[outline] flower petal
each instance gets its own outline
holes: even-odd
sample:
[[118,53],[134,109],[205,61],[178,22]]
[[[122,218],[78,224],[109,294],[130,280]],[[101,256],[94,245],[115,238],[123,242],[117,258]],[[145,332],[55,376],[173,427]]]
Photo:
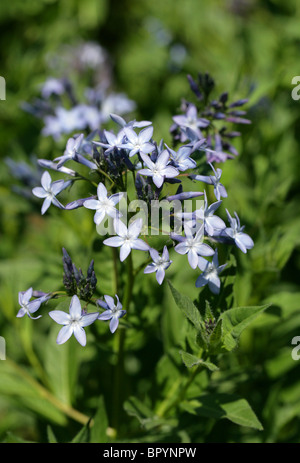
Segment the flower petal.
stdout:
[[41,305],[41,301],[39,300],[34,300],[30,302],[29,302],[28,306],[27,306],[30,313],[34,313],[35,312],[39,309]]
[[49,311],[49,315],[56,323],[60,324],[65,325],[69,324],[70,320],[70,315],[67,313],[59,310]]
[[36,187],[32,189],[32,193],[37,197],[42,198],[44,198],[48,196],[48,192],[45,191],[44,188],[40,187]]
[[112,297],[108,295],[104,295],[105,300],[109,308],[112,310],[115,308],[115,303],[113,297]]
[[118,327],[119,322],[119,318],[115,317],[112,317],[111,321],[110,322],[110,329],[111,333],[114,333]]
[[126,243],[122,245],[120,249],[120,261],[122,262],[127,258],[131,251],[131,246],[127,243]]
[[165,272],[163,268],[159,268],[157,271],[156,276],[157,282],[161,285],[163,281],[165,276]]
[[198,256],[196,252],[192,249],[188,252],[188,260],[191,267],[191,268],[196,269],[196,268],[198,264]]
[[131,238],[136,238],[140,235],[143,224],[143,220],[142,218],[138,218],[131,223],[128,228],[128,236]]
[[70,338],[73,333],[73,328],[71,325],[67,325],[63,327],[62,327],[58,334],[57,338],[56,340],[57,344],[62,344],[64,343]]
[[94,321],[98,319],[99,315],[99,313],[97,312],[93,313],[91,313],[83,315],[81,321],[81,326],[83,327],[88,326],[94,322]]
[[46,171],[45,171],[42,176],[41,179],[41,183],[42,187],[46,190],[49,190],[51,185],[51,181],[52,181],[50,174]]
[[100,182],[98,185],[97,190],[97,194],[100,201],[107,199],[107,190],[104,184]]
[[84,330],[80,325],[76,325],[73,331],[75,337],[80,344],[84,347],[86,344],[86,334]]
[[125,224],[120,219],[116,219],[115,221],[114,219],[114,227],[116,234],[120,236],[121,237],[127,237],[127,228]]
[[41,209],[41,214],[44,215],[46,211],[47,211],[50,206],[52,201],[50,196],[47,196],[44,201]]
[[114,236],[116,237],[111,237],[104,240],[103,243],[104,244],[108,246],[117,247],[122,246],[124,243],[124,239],[118,236]]
[[28,303],[32,296],[33,292],[33,288],[32,287],[30,288],[23,293],[22,297],[21,301],[22,299],[22,305],[28,304]]
[[150,247],[148,244],[141,239],[137,239],[131,244],[131,248],[137,250],[148,251]]
[[22,307],[18,312],[16,316],[17,317],[19,318],[24,316],[27,312],[25,308]]
[[103,220],[104,219],[106,214],[105,211],[106,210],[97,210],[94,215],[94,222],[96,225],[100,225],[100,224]]
[[144,274],[147,274],[156,272],[157,268],[156,268],[155,264],[151,263],[152,264],[147,265],[144,270]]
[[150,141],[148,140],[152,139],[151,138],[153,134],[153,127],[151,126],[140,131],[138,138],[139,142],[139,144],[143,144]]
[[70,316],[73,318],[79,319],[80,318],[82,314],[82,310],[80,301],[77,295],[74,295],[71,300],[70,306],[69,309]]
[[105,321],[105,320],[109,320],[111,319],[113,315],[112,316],[112,312],[111,310],[107,310],[103,312],[98,316],[98,319]]
[[90,199],[85,201],[84,200],[83,206],[86,208],[94,210],[97,210],[101,205],[100,201],[95,199]]

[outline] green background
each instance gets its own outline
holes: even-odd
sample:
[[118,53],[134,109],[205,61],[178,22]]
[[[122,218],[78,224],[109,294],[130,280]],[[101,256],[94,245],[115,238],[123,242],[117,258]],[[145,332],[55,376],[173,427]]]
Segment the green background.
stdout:
[[[223,182],[228,192],[226,208],[237,212],[256,246],[245,255],[237,251],[238,271],[235,287],[237,305],[256,305],[272,301],[272,307],[244,332],[238,351],[221,360],[221,372],[213,375],[212,391],[239,394],[250,402],[265,430],[259,431],[199,418],[199,427],[184,416],[169,439],[185,441],[266,442],[300,442],[300,363],[292,359],[292,338],[300,334],[300,286],[299,282],[300,204],[299,186],[300,158],[300,102],[292,99],[292,77],[299,75],[300,29],[300,3],[294,0],[288,2],[248,0],[238,1],[165,0],[161,2],[146,0],[60,0],[5,0],[0,3],[1,46],[0,51],[0,73],[6,80],[6,101],[0,101],[0,335],[5,337],[7,360],[0,362],[0,435],[3,441],[22,439],[45,442],[47,423],[51,425],[61,440],[69,441],[79,428],[78,423],[56,406],[56,399],[89,415],[96,405],[99,395],[103,394],[108,409],[111,375],[105,373],[113,367],[114,359],[110,352],[111,338],[104,329],[101,345],[90,344],[83,352],[75,342],[59,352],[55,344],[56,328],[45,315],[38,326],[28,319],[17,319],[18,292],[31,286],[46,291],[56,289],[62,275],[61,248],[65,246],[76,264],[85,270],[93,257],[101,291],[112,292],[109,274],[111,266],[104,251],[99,249],[91,216],[80,210],[72,214],[62,214],[53,208],[41,218],[39,202],[21,197],[11,190],[16,183],[4,161],[6,157],[27,162],[33,154],[39,158],[55,158],[63,147],[40,135],[42,123],[21,110],[21,103],[31,101],[37,94],[38,85],[49,76],[46,59],[49,53],[60,54],[62,45],[95,40],[110,54],[114,90],[126,93],[137,104],[136,119],[153,121],[155,139],[170,141],[169,130],[172,116],[178,113],[182,98],[192,99],[186,76],[207,71],[215,78],[218,95],[227,90],[231,100],[248,97],[247,110],[253,124],[241,128],[242,136],[235,144],[240,154],[235,160],[223,166]],[[128,339],[126,363],[131,386],[125,393],[145,397],[152,387],[152,376],[162,355],[181,343],[181,317],[171,298],[167,284],[158,289],[154,279],[140,279],[144,292],[138,301],[146,310],[141,310],[145,332]],[[175,287],[190,296],[197,297],[193,274],[186,261],[179,260],[173,266],[169,275]],[[63,75],[73,78],[67,65]]]

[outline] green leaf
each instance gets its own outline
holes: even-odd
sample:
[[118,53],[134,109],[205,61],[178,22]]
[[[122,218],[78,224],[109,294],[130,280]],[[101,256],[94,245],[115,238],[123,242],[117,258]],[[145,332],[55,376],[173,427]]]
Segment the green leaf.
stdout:
[[217,366],[210,362],[205,361],[191,354],[184,351],[180,351],[180,353],[183,363],[189,368],[190,368],[197,365],[201,365],[211,371],[216,371],[220,369]]
[[46,420],[62,426],[66,425],[66,418],[64,414],[50,402],[45,397],[41,391],[38,383],[29,379],[28,372],[25,368],[19,366],[9,359],[0,363],[0,395],[3,396],[8,403],[12,400],[16,401],[21,409],[26,409],[31,411],[42,417]]
[[87,424],[83,426],[80,430],[75,436],[72,440],[71,443],[88,443],[89,441],[90,431],[89,427],[90,423],[89,421]]
[[175,289],[168,279],[168,283],[175,301],[178,307],[190,321],[199,332],[202,328],[203,323],[202,318],[199,311],[189,297],[181,294]]
[[181,404],[182,408],[189,413],[200,416],[212,418],[217,420],[220,419],[227,419],[238,425],[249,427],[260,430],[264,429],[253,411],[247,400],[228,394],[217,394],[206,394],[194,400],[186,401]]
[[36,443],[33,441],[26,440],[17,436],[10,432],[8,432],[4,441],[4,443],[24,443]]
[[90,443],[108,443],[107,429],[109,425],[106,410],[103,396],[101,396],[99,400],[98,408],[94,417],[94,423],[90,431]]
[[153,413],[149,408],[136,398],[134,397],[130,397],[124,404],[124,408],[127,413],[131,416],[135,416],[141,423],[143,423],[145,419],[153,417]]
[[128,415],[133,416],[137,418],[143,428],[147,430],[151,430],[159,426],[159,427],[163,426],[174,427],[178,425],[177,419],[168,419],[162,418],[158,416],[146,405],[140,401],[135,397],[131,397],[124,403],[124,408]]
[[220,316],[220,320],[222,320],[222,339],[224,347],[229,351],[233,350],[237,345],[238,339],[245,328],[261,314],[271,304],[267,304],[260,306],[254,306],[233,308],[226,311]]
[[[73,402],[80,357],[78,354],[80,346],[73,335],[68,342],[62,345],[57,345],[55,340],[60,329],[59,325],[53,324],[50,329],[49,335],[46,340],[47,348],[44,355],[44,364],[53,393],[64,403],[69,405]],[[71,298],[64,298],[64,300],[56,306],[56,310],[60,310],[68,312]]]
[[57,443],[57,440],[51,427],[50,426],[49,424],[47,427],[47,431],[48,443]]

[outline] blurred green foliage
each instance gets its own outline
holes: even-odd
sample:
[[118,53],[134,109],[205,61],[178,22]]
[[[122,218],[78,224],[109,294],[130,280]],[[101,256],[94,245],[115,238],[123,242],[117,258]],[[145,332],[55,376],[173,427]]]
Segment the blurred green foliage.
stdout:
[[[224,165],[222,180],[228,192],[226,208],[237,211],[256,247],[245,255],[235,251],[238,271],[234,285],[235,306],[273,304],[242,335],[238,350],[221,358],[220,369],[212,373],[209,385],[206,372],[202,372],[189,394],[193,399],[196,390],[211,393],[209,405],[231,393],[248,400],[264,429],[239,426],[201,414],[201,401],[190,411],[191,404],[183,403],[179,413],[159,422],[151,420],[151,411],[185,369],[175,347],[183,347],[183,317],[172,298],[168,285],[158,288],[154,277],[143,284],[143,294],[135,294],[140,306],[134,306],[130,323],[142,323],[143,332],[127,338],[125,365],[129,380],[123,394],[129,400],[125,407],[128,414],[128,435],[137,441],[220,442],[300,442],[300,362],[292,360],[292,338],[300,334],[300,286],[299,282],[300,206],[299,178],[300,166],[300,102],[291,99],[292,77],[299,74],[300,20],[300,5],[298,1],[258,0],[229,1],[165,0],[159,3],[148,0],[85,0],[13,0],[0,3],[1,46],[0,50],[1,74],[6,78],[6,101],[0,101],[1,168],[0,173],[0,335],[6,339],[7,361],[0,361],[0,435],[3,441],[68,441],[86,438],[87,429],[80,430],[85,415],[91,416],[98,406],[95,422],[110,409],[110,393],[115,362],[115,347],[106,329],[99,328],[102,343],[92,343],[98,333],[90,333],[87,347],[83,349],[73,340],[66,346],[55,345],[56,330],[45,315],[39,323],[39,328],[29,319],[16,319],[18,292],[31,286],[45,291],[55,290],[62,276],[61,249],[65,247],[78,265],[86,270],[91,259],[95,258],[95,269],[103,292],[112,293],[110,250],[100,246],[90,215],[80,209],[69,215],[52,208],[47,217],[40,217],[40,204],[12,193],[12,187],[17,181],[12,178],[3,159],[28,161],[31,156],[55,158],[59,149],[50,138],[40,138],[41,123],[20,109],[21,103],[32,99],[37,93],[38,85],[48,77],[47,55],[60,53],[63,44],[73,45],[82,40],[95,40],[110,53],[115,88],[137,102],[136,118],[153,120],[156,139],[170,140],[169,131],[172,116],[178,112],[181,98],[193,98],[185,75],[208,71],[216,81],[218,92],[228,91],[232,99],[248,97],[248,115],[253,125],[242,127],[238,158]],[[185,260],[177,259],[170,269],[169,277],[175,287],[196,300],[199,291],[193,286],[194,275]],[[90,441],[110,439],[103,428],[99,435],[91,433]],[[109,412],[103,423],[110,424]],[[67,67],[63,73],[72,79]]]

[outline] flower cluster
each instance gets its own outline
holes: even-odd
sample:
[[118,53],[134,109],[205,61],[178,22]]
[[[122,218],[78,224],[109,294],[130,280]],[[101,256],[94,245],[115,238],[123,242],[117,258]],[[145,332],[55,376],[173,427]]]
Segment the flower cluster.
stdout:
[[216,99],[210,99],[211,94],[215,87],[215,83],[212,77],[208,73],[202,74],[199,72],[197,82],[189,74],[188,77],[190,87],[196,98],[196,102],[183,101],[181,107],[183,114],[174,116],[172,125],[170,130],[173,137],[174,144],[186,142],[194,146],[200,143],[205,139],[206,153],[207,162],[223,162],[239,154],[236,149],[232,144],[231,140],[241,135],[239,131],[228,130],[227,125],[232,123],[239,124],[251,124],[250,120],[245,118],[246,111],[238,109],[246,103],[248,99],[242,99],[229,103],[228,100],[229,97],[228,92],[224,92]]
[[[65,249],[63,247],[63,284],[66,290],[66,295],[72,296],[69,308],[69,313],[59,310],[53,310],[49,312],[49,316],[57,323],[63,326],[59,332],[57,338],[57,344],[64,344],[73,334],[77,340],[82,346],[86,346],[86,334],[83,328],[93,323],[97,320],[105,321],[110,320],[110,330],[113,334],[119,326],[119,319],[125,315],[126,311],[122,309],[122,305],[116,294],[117,304],[114,304],[114,299],[108,295],[104,295],[105,302],[101,298],[93,297],[96,291],[97,280],[94,269],[94,261],[92,260],[88,268],[86,277],[84,277],[82,270],[78,269]],[[33,287],[27,290],[19,292],[19,302],[20,308],[16,316],[20,318],[26,315],[32,319],[39,319],[42,315],[33,318],[32,314],[39,310],[42,304],[52,299],[56,299],[64,296],[63,292],[59,291],[47,293],[40,291],[33,291]],[[91,313],[87,313],[86,309],[81,307],[81,300],[91,303],[99,309],[104,308],[104,312],[97,311]]]
[[[112,90],[113,85],[108,54],[99,44],[91,42],[84,42],[72,47],[67,47],[58,54],[48,58],[50,71],[54,74],[41,84],[39,97],[34,99],[31,103],[23,103],[23,109],[43,121],[42,136],[50,136],[55,140],[61,140],[64,134],[70,134],[75,131],[90,130],[97,130],[108,121],[110,113],[128,114],[134,110],[136,106],[134,101],[130,100],[124,93],[117,93]],[[80,81],[87,81],[87,85],[83,91],[83,95],[76,92],[76,78]],[[66,66],[69,70],[69,75],[73,76],[72,80],[66,77],[59,77],[65,74]]]
[[[63,155],[51,160],[41,159],[38,164],[46,170],[41,177],[41,186],[36,186],[32,191],[35,196],[44,200],[41,213],[45,213],[51,205],[65,211],[72,211],[81,207],[93,211],[93,219],[97,228],[108,219],[113,223],[113,236],[103,238],[103,245],[120,249],[120,263],[124,262],[134,250],[145,253],[145,263],[142,267],[145,274],[155,273],[157,282],[161,285],[176,255],[186,255],[190,267],[200,273],[195,279],[196,287],[208,286],[213,293],[218,294],[221,286],[220,274],[226,266],[226,262],[219,264],[218,246],[233,245],[245,253],[255,245],[250,236],[245,233],[237,213],[232,217],[226,208],[228,224],[216,214],[228,192],[221,182],[222,169],[214,167],[213,163],[228,160],[230,155],[220,155],[225,145],[219,140],[219,146],[212,148],[210,136],[204,137],[203,133],[213,129],[213,119],[222,119],[235,122],[243,122],[227,110],[227,97],[223,93],[218,103],[211,103],[210,108],[199,114],[194,104],[187,105],[185,115],[174,116],[180,147],[170,148],[163,140],[155,141],[153,125],[150,121],[126,121],[120,115],[110,114],[111,120],[117,125],[116,129],[76,134],[68,140]],[[85,344],[85,336],[83,328],[96,320],[110,320],[110,332],[116,331],[119,320],[125,313],[117,295],[117,304],[111,296],[105,295],[104,300],[96,303],[106,310],[101,314],[87,314],[80,306],[80,299],[91,302],[97,282],[92,261],[86,277],[74,265],[64,249],[64,284],[68,295],[73,296],[69,314],[51,312],[50,316],[57,322],[64,325],[58,337],[58,343],[65,342],[73,333],[81,344]],[[174,214],[171,206],[168,213],[171,227],[162,249],[155,249],[147,242],[145,229],[154,232],[149,216],[142,218],[132,213],[128,221],[119,206],[125,198],[128,204],[141,199],[147,206],[162,201],[172,204],[175,200],[182,208]],[[57,198],[65,189],[70,189],[77,180],[87,180],[90,192],[94,188],[94,194],[83,198],[76,198],[64,205]],[[206,100],[213,84],[207,76],[201,80],[199,86],[189,77],[192,89],[200,101]],[[33,313],[39,308],[35,301],[30,301],[32,294],[27,292],[20,297],[21,315]],[[186,201],[202,196],[201,205],[189,211],[185,210]],[[67,179],[52,181],[48,170],[65,175]],[[199,191],[183,191],[188,182],[199,185]],[[76,164],[80,166],[88,172],[84,175],[77,171]],[[184,226],[178,231],[178,218]],[[239,106],[238,101],[228,107]],[[209,202],[213,195],[216,201]],[[208,185],[207,190],[202,187]]]

